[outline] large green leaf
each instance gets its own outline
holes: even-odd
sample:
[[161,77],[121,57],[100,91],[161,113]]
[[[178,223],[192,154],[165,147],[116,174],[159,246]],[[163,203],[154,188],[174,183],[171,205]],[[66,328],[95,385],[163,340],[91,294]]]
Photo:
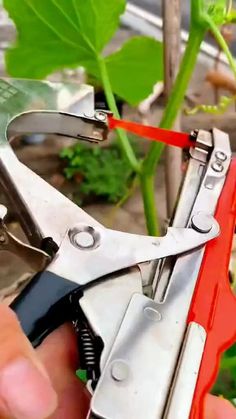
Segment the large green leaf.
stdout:
[[[43,78],[55,71],[65,68],[73,68],[79,66],[84,66],[90,75],[100,78],[100,72],[98,62],[106,45],[111,39],[119,25],[119,19],[125,8],[125,0],[17,0],[4,0],[4,5],[17,28],[18,35],[15,45],[8,49],[6,56],[7,71],[11,76],[29,78]],[[114,92],[130,103],[135,104],[146,97],[150,93],[155,82],[162,77],[162,69],[161,48],[160,44],[152,39],[144,37],[143,39],[137,38],[125,44],[121,50],[106,59],[109,74]]]
[[106,62],[110,78],[114,92],[118,93],[121,97],[125,97],[130,104],[135,105],[149,95],[152,90],[154,83],[163,79],[163,52],[162,43],[158,42],[151,38],[141,36],[143,37],[135,37],[126,42],[120,50],[106,58]]
[[61,68],[82,65],[87,68],[94,67],[97,59],[97,54],[101,52],[104,47],[113,35],[118,26],[120,14],[124,11],[125,5],[125,0],[117,0],[109,2],[102,0],[21,0],[4,0],[4,6],[15,23],[18,33],[18,38],[15,46],[9,49],[6,56],[7,70],[12,76],[42,78],[46,76],[50,73]]

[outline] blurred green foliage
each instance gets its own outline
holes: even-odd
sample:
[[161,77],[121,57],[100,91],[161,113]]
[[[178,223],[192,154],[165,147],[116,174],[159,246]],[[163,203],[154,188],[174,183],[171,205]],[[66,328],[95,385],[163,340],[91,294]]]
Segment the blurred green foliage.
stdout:
[[236,343],[231,348],[226,351],[222,357],[220,367],[220,369],[217,380],[212,390],[213,394],[222,396],[230,400],[234,405],[236,398]]
[[72,179],[76,181],[78,186],[78,196],[75,197],[76,203],[81,204],[87,201],[90,197],[95,198],[102,199],[110,203],[116,203],[127,194],[131,185],[134,174],[132,169],[127,161],[121,152],[119,147],[115,144],[107,148],[94,147],[91,148],[81,144],[77,144],[74,146],[69,148],[65,148],[61,151],[60,156],[65,162],[66,166],[64,170],[64,173],[67,179]]

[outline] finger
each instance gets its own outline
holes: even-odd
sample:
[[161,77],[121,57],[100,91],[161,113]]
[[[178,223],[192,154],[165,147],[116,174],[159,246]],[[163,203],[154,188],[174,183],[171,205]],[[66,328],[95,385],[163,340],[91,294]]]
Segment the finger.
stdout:
[[0,405],[0,418],[11,417],[15,419],[42,419],[46,418],[55,410],[57,403],[57,397],[44,367],[38,359],[36,353],[23,333],[19,323],[14,313],[6,305],[0,304]]
[[52,417],[54,419],[63,419],[67,418],[74,419],[85,419],[88,411],[89,399],[88,394],[80,380],[76,377],[75,372],[79,364],[78,358],[77,341],[74,331],[71,325],[64,325],[48,336],[37,350],[38,355],[45,366],[58,396],[58,407],[55,413]]
[[205,414],[204,419],[236,419],[236,410],[229,401],[225,400],[225,399],[210,395],[209,394],[206,398],[205,403]]

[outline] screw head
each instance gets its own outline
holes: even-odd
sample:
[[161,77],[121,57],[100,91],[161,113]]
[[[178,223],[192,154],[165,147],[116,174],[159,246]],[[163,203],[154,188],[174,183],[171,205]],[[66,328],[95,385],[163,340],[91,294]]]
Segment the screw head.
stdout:
[[77,247],[88,248],[94,245],[94,239],[91,233],[84,231],[80,231],[82,232],[78,232],[74,237],[74,241],[79,246]]
[[211,166],[214,171],[219,173],[223,171],[223,169],[224,169],[222,164],[221,161],[215,160],[217,161],[213,162]]
[[197,214],[195,214],[192,218],[192,227],[197,231],[201,233],[206,233],[210,232],[213,226],[213,219],[212,215],[201,212]]
[[210,190],[212,190],[214,188],[213,183],[208,182],[208,183],[205,184],[205,187]]
[[91,250],[97,248],[100,244],[100,234],[93,227],[84,225],[79,225],[69,230],[69,237],[72,245],[77,248],[81,250]]
[[224,161],[227,159],[227,155],[223,152],[221,151],[217,151],[215,154],[216,158],[221,161],[223,162]]
[[119,382],[123,381],[127,379],[129,374],[129,368],[126,362],[122,360],[117,360],[113,362],[111,368],[111,375],[114,380]]
[[107,118],[107,116],[105,112],[100,111],[96,111],[94,117],[95,115],[95,119],[99,120],[97,121],[105,122]]

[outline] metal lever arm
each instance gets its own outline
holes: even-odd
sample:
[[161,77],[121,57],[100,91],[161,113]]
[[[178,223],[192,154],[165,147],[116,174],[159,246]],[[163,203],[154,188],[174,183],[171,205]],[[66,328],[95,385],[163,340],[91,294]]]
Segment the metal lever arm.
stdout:
[[[63,242],[58,255],[48,267],[47,271],[42,272],[35,277],[20,296],[13,302],[12,307],[16,313],[26,334],[34,346],[38,345],[44,337],[62,323],[69,320],[73,320],[73,314],[70,307],[70,295],[75,291],[81,294],[88,284],[99,279],[105,275],[135,265],[139,262],[160,258],[188,251],[203,244],[217,235],[219,231],[218,225],[211,216],[212,225],[211,231],[205,234],[197,232],[192,229],[170,228],[166,236],[161,238],[139,236],[108,230],[104,228],[99,230],[93,230],[95,239],[93,248],[82,248],[82,237],[80,237],[81,230],[70,232]],[[48,291],[45,297],[45,290]]]
[[9,140],[15,136],[31,134],[54,134],[83,140],[93,142],[100,142],[107,139],[108,130],[107,121],[107,117],[105,113],[97,112],[98,115],[103,115],[103,120],[96,119],[96,112],[94,118],[89,118],[84,115],[79,115],[55,111],[32,111],[28,112],[22,113],[12,119],[7,126],[6,136]]
[[[181,254],[197,248],[215,237],[219,234],[219,226],[212,216],[199,213],[193,217],[193,228],[178,228],[172,227],[168,228],[166,236],[160,237],[152,237],[132,234],[115,231],[91,224],[76,224],[70,229],[62,242],[59,253],[59,257],[56,257],[48,267],[49,271],[55,274],[84,286],[89,283],[108,274],[116,272],[122,269],[134,266],[140,263],[163,258],[173,255]],[[84,236],[89,245],[83,242]],[[200,230],[206,228],[207,231]]]

